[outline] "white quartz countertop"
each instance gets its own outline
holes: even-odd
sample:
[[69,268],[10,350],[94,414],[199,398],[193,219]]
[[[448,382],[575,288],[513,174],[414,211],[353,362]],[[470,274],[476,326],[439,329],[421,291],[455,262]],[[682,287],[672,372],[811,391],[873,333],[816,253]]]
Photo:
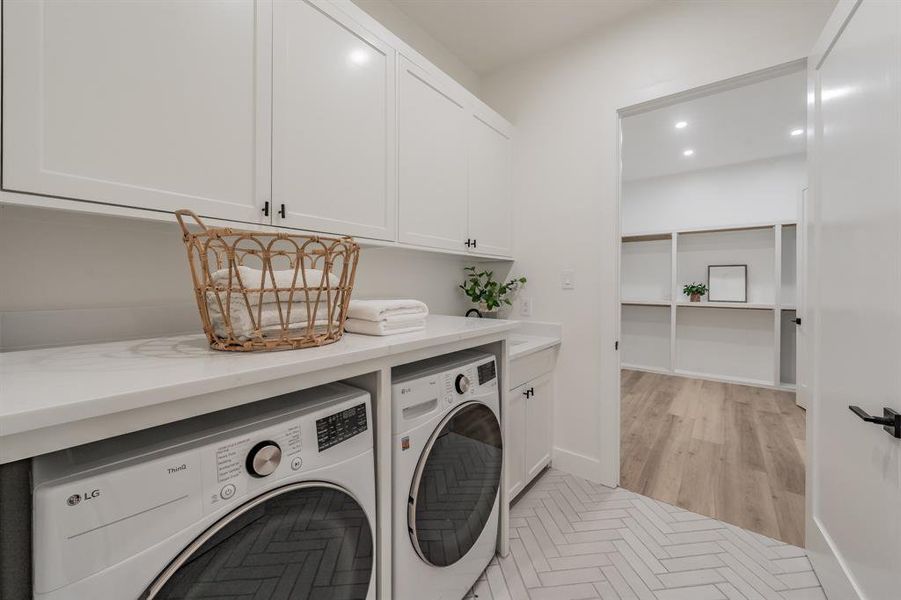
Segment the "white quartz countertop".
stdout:
[[210,350],[203,335],[192,335],[0,353],[0,438],[53,426],[277,379],[509,331],[519,326],[515,321],[431,315],[423,332],[380,337],[346,334],[340,341],[320,348],[265,353],[233,353]]
[[508,357],[512,360],[549,348],[560,345],[561,343],[561,338],[547,335],[522,335],[517,333],[509,336],[508,341]]

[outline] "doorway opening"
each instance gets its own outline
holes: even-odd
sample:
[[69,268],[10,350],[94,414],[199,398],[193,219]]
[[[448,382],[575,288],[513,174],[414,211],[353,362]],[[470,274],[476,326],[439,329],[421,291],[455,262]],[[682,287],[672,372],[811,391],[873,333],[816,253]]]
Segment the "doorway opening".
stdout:
[[798,62],[621,111],[621,233],[620,266],[621,414],[620,483],[624,488],[798,546],[804,546],[806,412],[796,402],[796,322],[801,298],[798,253],[803,194],[806,187],[806,63]]

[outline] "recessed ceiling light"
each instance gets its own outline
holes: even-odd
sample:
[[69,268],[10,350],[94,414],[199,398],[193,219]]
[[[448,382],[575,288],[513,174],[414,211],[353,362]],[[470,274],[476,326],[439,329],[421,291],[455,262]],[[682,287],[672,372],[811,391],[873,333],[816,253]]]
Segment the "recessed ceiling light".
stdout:
[[682,129],[687,127],[688,123],[685,121],[680,121],[676,123],[675,124],[675,128],[678,129]]
[[694,150],[692,149],[687,149],[683,151],[683,156],[687,156],[685,157],[691,156],[694,154]]
[[803,134],[804,133],[804,129],[800,128],[796,129],[791,130],[790,135],[793,136],[799,136]]

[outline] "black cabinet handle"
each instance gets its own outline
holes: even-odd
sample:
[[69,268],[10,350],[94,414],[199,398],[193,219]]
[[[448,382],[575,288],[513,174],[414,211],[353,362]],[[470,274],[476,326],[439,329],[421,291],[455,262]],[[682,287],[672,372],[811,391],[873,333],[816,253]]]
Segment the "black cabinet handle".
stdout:
[[849,406],[849,409],[860,418],[867,422],[882,425],[884,430],[896,438],[901,439],[901,414],[888,407],[884,407],[882,417],[869,415],[868,413],[858,406]]
[[279,214],[282,219],[286,218],[286,205],[281,203],[279,211]]
[[795,324],[800,326],[802,323],[802,319],[799,317],[796,318],[792,320]]
[[262,210],[263,215],[268,217],[270,213],[270,205],[269,201],[265,201]]
[[472,240],[468,238],[466,242],[465,241],[465,246],[469,248],[469,247],[473,247],[473,245]]
[[474,239],[472,241],[472,247],[475,248],[477,247],[477,241],[478,240]]

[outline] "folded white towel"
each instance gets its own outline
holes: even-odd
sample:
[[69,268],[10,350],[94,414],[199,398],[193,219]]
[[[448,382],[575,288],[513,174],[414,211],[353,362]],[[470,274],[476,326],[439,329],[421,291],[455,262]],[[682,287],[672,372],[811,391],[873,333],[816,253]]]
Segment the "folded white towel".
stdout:
[[351,300],[348,310],[348,318],[377,322],[392,317],[403,315],[418,315],[425,317],[428,313],[428,307],[423,302],[413,299],[393,299],[391,300]]
[[392,335],[422,331],[425,327],[425,317],[421,315],[402,315],[392,319],[385,319],[378,321],[374,321],[348,318],[345,322],[345,331],[352,333],[379,336]]
[[[257,328],[263,332],[277,332],[281,327],[283,318],[291,329],[307,326],[309,320],[306,302],[281,302],[279,306],[276,302],[264,303],[258,311],[258,305],[251,302],[249,310],[241,295],[233,295],[229,306],[225,301],[225,295],[221,293],[222,303],[216,300],[214,292],[207,292],[207,304],[210,318],[215,334],[223,339],[228,337],[223,310],[228,311],[228,316],[234,337],[240,341],[246,341],[252,338]],[[324,302],[309,304],[311,312],[315,307],[314,327],[317,331],[329,324],[328,304]],[[331,320],[333,328],[337,328],[338,316],[337,309]]]
[[[266,332],[278,332],[283,318],[290,327],[301,327],[307,325],[309,317],[307,307],[315,311],[315,327],[325,326],[329,323],[328,307],[337,301],[337,291],[333,290],[330,295],[323,289],[326,283],[324,271],[308,268],[298,273],[295,281],[295,270],[275,270],[271,273],[245,266],[238,266],[235,270],[221,269],[211,274],[212,283],[219,292],[207,292],[206,298],[210,319],[217,337],[228,337],[223,312],[227,313],[233,334],[238,341],[246,341],[252,338],[257,329]],[[329,274],[327,280],[330,287],[334,288],[341,282],[335,275]],[[279,291],[255,292],[250,290],[243,294],[241,290],[262,289],[279,289]],[[337,311],[332,320],[337,327]],[[261,304],[262,308],[258,321],[254,327]],[[306,287],[303,280],[306,276]]]
[[[307,268],[297,272],[295,281],[295,270],[291,269],[283,270],[265,271],[245,266],[239,266],[231,272],[232,281],[231,288],[236,289],[240,287],[238,275],[245,288],[276,288],[280,289],[301,288],[315,288],[324,287],[327,282],[332,287],[339,286],[340,278],[330,272],[325,279],[323,270]],[[212,282],[218,287],[227,288],[229,284],[230,269],[224,268],[211,273]],[[304,286],[304,277],[307,281]]]

